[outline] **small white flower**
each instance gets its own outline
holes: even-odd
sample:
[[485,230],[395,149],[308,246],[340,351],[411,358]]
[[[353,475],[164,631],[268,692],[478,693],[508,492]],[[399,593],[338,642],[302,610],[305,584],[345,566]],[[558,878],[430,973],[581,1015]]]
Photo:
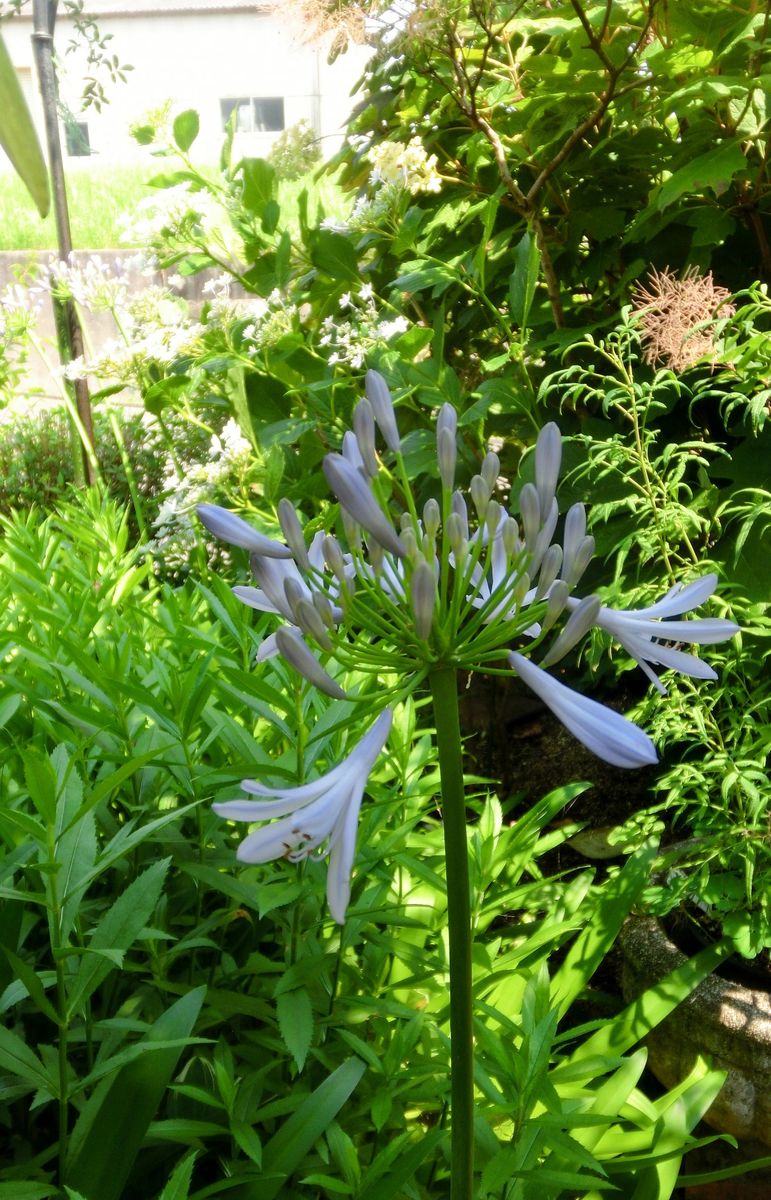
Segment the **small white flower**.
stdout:
[[237,858],[242,862],[259,864],[283,857],[295,863],[311,855],[317,858],[328,856],[327,901],[332,918],[340,924],[344,923],[351,890],[350,879],[355,852],[359,811],[369,774],[388,737],[392,721],[392,709],[383,711],[373,725],[343,762],[313,782],[298,787],[268,788],[252,780],[243,781],[242,786],[247,793],[272,798],[262,801],[236,800],[213,805],[214,811],[225,819],[249,822],[278,819],[247,835],[237,851]]

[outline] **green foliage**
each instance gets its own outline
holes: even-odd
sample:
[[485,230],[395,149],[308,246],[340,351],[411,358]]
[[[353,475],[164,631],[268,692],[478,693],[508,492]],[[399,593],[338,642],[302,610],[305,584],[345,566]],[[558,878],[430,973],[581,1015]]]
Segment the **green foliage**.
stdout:
[[33,200],[41,216],[45,217],[49,209],[50,201],[47,169],[32,120],[23,95],[15,67],[10,58],[3,38],[0,33],[0,143]]
[[280,180],[294,180],[306,175],[320,164],[322,155],[318,139],[309,123],[304,119],[282,132],[271,147],[268,160],[275,170]]
[[[418,1197],[444,1194],[446,1174],[447,961],[441,827],[431,809],[437,781],[430,736],[413,707],[399,709],[391,754],[374,775],[362,816],[359,863],[348,922],[343,929],[324,919],[319,865],[274,863],[233,873],[230,833],[209,814],[209,800],[228,797],[242,776],[276,770],[292,776],[338,760],[360,722],[347,703],[324,708],[312,693],[292,686],[279,662],[259,677],[248,670],[265,618],[250,630],[230,593],[213,577],[204,588],[159,586],[128,547],[125,517],[96,495],[44,518],[35,513],[6,520],[0,552],[0,592],[6,615],[0,653],[4,698],[0,720],[0,764],[7,800],[1,815],[0,919],[4,947],[1,1131],[14,1131],[0,1169],[0,1183],[44,1197],[59,1152],[58,1179],[86,1199],[227,1195],[300,1197],[307,1188],[373,1199],[404,1188]],[[497,799],[478,795],[469,832],[475,920],[481,1194],[528,1197],[536,1183],[545,1196],[591,1195],[609,1185],[670,1197],[680,1156],[721,1078],[700,1066],[678,1090],[650,1103],[637,1087],[645,1053],[626,1054],[723,952],[713,952],[640,1005],[604,1020],[605,1057],[571,1014],[645,880],[651,850],[643,850],[615,880],[599,889],[588,873],[545,879],[537,862],[570,834],[549,824],[581,788],[551,794],[514,824],[505,824]],[[550,980],[546,961],[558,946],[568,953]],[[24,1120],[34,1094],[35,1121]]]

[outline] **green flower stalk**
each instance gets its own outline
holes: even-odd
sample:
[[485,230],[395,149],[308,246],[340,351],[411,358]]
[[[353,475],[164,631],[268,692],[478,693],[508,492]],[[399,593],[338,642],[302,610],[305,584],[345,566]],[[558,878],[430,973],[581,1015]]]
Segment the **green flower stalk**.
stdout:
[[[715,677],[709,665],[667,643],[719,642],[732,636],[738,627],[725,620],[673,620],[708,599],[717,584],[713,574],[671,591],[660,602],[635,614],[607,609],[596,596],[573,595],[594,553],[583,504],[571,506],[561,528],[556,492],[561,460],[561,435],[555,423],[546,424],[536,442],[534,481],[521,487],[517,514],[508,511],[494,496],[499,467],[497,455],[487,454],[466,495],[456,488],[457,415],[450,404],[442,406],[435,425],[439,495],[428,500],[419,515],[404,461],[394,406],[384,377],[369,370],[365,398],[359,402],[339,453],[327,454],[322,468],[339,506],[345,539],[319,532],[306,548],[300,518],[288,501],[282,499],[278,515],[287,545],[265,537],[236,515],[207,504],[198,514],[210,532],[248,550],[257,586],[233,589],[244,604],[283,617],[284,624],[261,644],[258,661],[278,654],[314,686],[331,697],[343,698],[346,674],[355,672],[359,684],[354,699],[369,702],[381,676],[398,677],[397,698],[426,685],[432,694],[441,782],[446,854],[450,959],[452,1075],[452,1200],[471,1197],[473,1177],[473,1070],[470,907],[461,742],[458,722],[457,671],[517,674],[581,742],[606,761],[627,769],[657,760],[648,734],[618,713],[571,689],[544,669],[561,660],[595,625],[612,632],[660,688],[651,663],[701,678]],[[389,735],[390,715],[379,719],[349,756],[340,791],[335,769],[312,785],[273,792],[247,782],[245,789],[277,797],[252,806],[240,800],[217,807],[221,815],[241,820],[280,819],[247,837],[238,854],[245,862],[330,853],[331,914],[342,923],[350,889],[340,876],[352,870],[356,819],[366,776]],[[381,457],[377,453],[376,430],[386,445]],[[385,497],[403,495],[401,510]]]

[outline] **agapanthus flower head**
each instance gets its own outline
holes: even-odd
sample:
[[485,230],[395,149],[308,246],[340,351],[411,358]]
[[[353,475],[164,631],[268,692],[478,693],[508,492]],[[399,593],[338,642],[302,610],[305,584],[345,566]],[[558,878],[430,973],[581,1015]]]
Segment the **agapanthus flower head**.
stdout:
[[[651,664],[703,678],[715,677],[709,665],[673,644],[723,641],[737,630],[726,620],[671,620],[701,604],[715,588],[714,575],[670,591],[662,601],[637,613],[610,610],[596,596],[575,594],[594,550],[582,503],[573,504],[561,522],[557,494],[562,442],[558,426],[548,422],[540,432],[533,453],[534,478],[520,488],[517,509],[510,512],[495,496],[500,463],[496,451],[489,451],[466,492],[456,488],[457,418],[451,405],[441,407],[436,422],[438,492],[418,511],[404,461],[394,401],[383,376],[367,372],[366,394],[340,452],[326,455],[323,472],[338,503],[347,546],[332,535],[316,534],[306,551],[300,521],[285,500],[278,513],[288,543],[281,558],[272,547],[252,550],[252,564],[259,588],[236,588],[236,594],[249,605],[278,614],[286,623],[284,632],[269,637],[260,658],[277,651],[298,671],[327,694],[339,695],[345,673],[396,676],[406,692],[438,668],[516,673],[581,741],[606,760],[624,767],[642,766],[656,758],[651,741],[625,718],[583,698],[546,672],[597,626],[614,635],[659,687]],[[229,515],[208,506],[199,512],[207,528],[240,546],[250,541],[238,523],[229,534]],[[374,441],[378,430],[383,440],[384,466]]]

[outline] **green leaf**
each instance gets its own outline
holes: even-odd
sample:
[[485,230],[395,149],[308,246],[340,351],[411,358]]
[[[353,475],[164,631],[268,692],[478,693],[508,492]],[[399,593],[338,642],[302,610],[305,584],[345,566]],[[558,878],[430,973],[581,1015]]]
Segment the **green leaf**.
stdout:
[[242,183],[242,199],[245,206],[252,213],[262,217],[268,205],[275,198],[276,188],[276,174],[274,169],[265,159],[253,158],[246,158],[241,161],[240,168]]
[[21,959],[6,946],[1,946],[3,951],[21,984],[25,987],[30,997],[41,1012],[45,1014],[54,1024],[58,1025],[59,1017],[53,1005],[47,998],[43,984],[36,971],[28,964]]
[[358,1084],[365,1070],[365,1064],[357,1058],[351,1058],[338,1067],[315,1091],[308,1096],[285,1122],[264,1149],[263,1160],[265,1174],[278,1178],[261,1179],[256,1189],[244,1194],[244,1200],[273,1200],[280,1192],[285,1182],[298,1166],[316,1141],[337,1115]]
[[535,238],[531,232],[526,232],[514,248],[514,261],[515,265],[509,280],[509,295],[510,311],[513,322],[522,329],[526,329],[539,274],[540,255]]
[[14,1181],[0,1183],[0,1200],[46,1200],[50,1197],[58,1196],[59,1189],[54,1186],[38,1182]]
[[56,772],[49,758],[32,749],[27,749],[22,756],[26,786],[33,804],[46,824],[52,825],[55,819],[58,784]]
[[184,153],[188,151],[198,136],[200,125],[198,113],[191,109],[180,113],[175,119],[173,125],[173,134],[174,140],[179,149]]
[[33,1086],[55,1095],[56,1089],[43,1064],[31,1049],[15,1034],[10,1030],[0,1026],[0,1067]]
[[662,185],[655,197],[655,207],[659,212],[687,194],[702,194],[709,188],[717,197],[725,192],[736,174],[747,166],[745,156],[738,141],[726,141],[704,154],[698,156],[676,171]]
[[426,1133],[406,1151],[398,1153],[397,1161],[388,1164],[387,1173],[378,1171],[378,1158],[364,1179],[357,1195],[357,1200],[389,1200],[398,1193],[400,1188],[409,1181],[424,1160],[448,1136],[445,1130],[433,1129]]
[[303,1069],[311,1043],[314,1023],[310,999],[304,988],[279,994],[276,1002],[279,1030],[286,1046],[293,1058],[300,1073]]
[[317,230],[309,234],[309,249],[312,262],[315,267],[333,279],[349,283],[358,282],[360,276],[358,258],[354,246],[342,235],[329,230]]
[[[88,1196],[106,1200],[119,1200],[137,1154],[177,1066],[182,1050],[181,1046],[138,1057],[122,1068],[116,1075],[99,1086],[83,1108],[72,1135],[66,1174],[66,1181]],[[148,1042],[190,1038],[205,995],[205,987],[198,987],[183,996],[157,1020],[146,1036]]]
[[651,868],[658,850],[658,842],[652,839],[631,856],[617,876],[606,881],[592,916],[585,928],[573,944],[565,960],[552,978],[551,1003],[563,1014],[586,986],[615,939],[626,916],[650,879]]
[[180,1161],[170,1177],[158,1200],[188,1200],[190,1184],[197,1155],[197,1151],[192,1151]]
[[48,173],[34,125],[21,89],[16,70],[11,60],[3,38],[0,33],[0,142],[15,170],[29,192],[41,216],[46,216],[50,207]]
[[[87,949],[116,951],[120,955],[131,947],[148,921],[160,897],[166,873],[171,860],[167,858],[154,864],[134,880],[116,900],[95,928]],[[77,972],[68,989],[68,1012],[73,1013],[79,1010],[88,998],[115,967],[115,961],[100,954],[86,954],[80,962]]]

